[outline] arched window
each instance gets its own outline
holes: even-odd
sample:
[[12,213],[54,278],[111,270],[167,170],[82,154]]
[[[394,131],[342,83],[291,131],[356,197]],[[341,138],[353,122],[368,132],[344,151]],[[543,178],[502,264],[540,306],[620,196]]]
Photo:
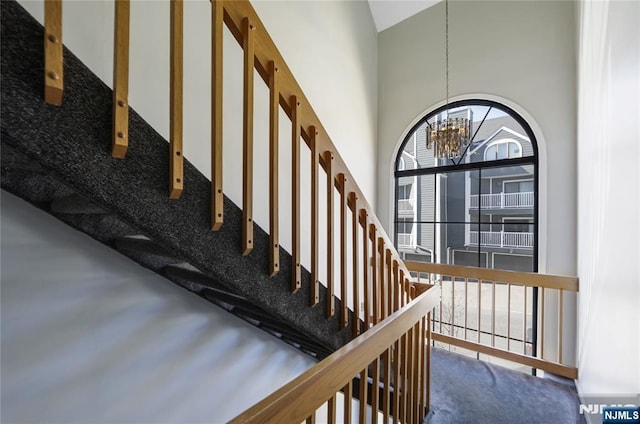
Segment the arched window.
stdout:
[[487,146],[484,152],[484,161],[515,158],[522,156],[522,144],[512,139],[502,139],[500,140],[492,141]]
[[[395,176],[395,240],[397,248],[406,259],[421,261],[524,271],[537,271],[538,164],[537,146],[533,132],[525,120],[509,107],[488,100],[470,100],[456,102],[429,113],[410,130],[396,157]],[[451,118],[467,119],[469,123],[469,136],[458,153],[438,154],[433,139],[427,146],[427,133],[434,134],[447,116]]]

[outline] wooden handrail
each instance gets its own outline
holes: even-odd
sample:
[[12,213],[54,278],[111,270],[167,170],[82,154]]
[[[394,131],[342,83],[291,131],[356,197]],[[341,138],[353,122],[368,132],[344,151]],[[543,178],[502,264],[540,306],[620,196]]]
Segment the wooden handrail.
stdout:
[[[563,276],[449,265],[406,261],[406,266],[420,278],[426,273],[429,283],[435,276],[450,295],[443,299],[438,308],[438,328],[434,327],[433,340],[540,369],[569,378],[577,378],[578,369],[563,362],[563,352],[562,348],[564,327],[563,313],[564,307],[564,291],[578,292],[579,282],[577,277]],[[530,343],[526,340],[527,322],[527,291],[537,287],[539,296],[539,309],[538,313],[539,329],[538,346],[533,347],[539,354],[539,359],[526,354],[512,351],[511,317],[512,313],[512,286],[522,290],[523,304],[522,313],[522,339],[518,341],[525,347]],[[557,324],[556,355],[555,359],[548,359],[545,350],[545,325],[548,321],[546,316],[548,297],[544,295],[549,291],[557,293]],[[506,285],[507,293],[506,316],[506,334],[496,332],[496,287],[500,284]],[[490,331],[481,329],[482,287],[490,289],[491,298]],[[477,302],[469,308],[469,287],[470,283],[477,284]],[[468,326],[468,309],[476,309],[477,313],[475,325]],[[496,337],[506,338],[506,349],[496,346]],[[456,284],[464,284],[464,297],[460,299],[460,287],[456,298]],[[490,336],[490,342],[483,342],[480,333]],[[469,332],[476,332],[475,341],[469,340]],[[464,317],[456,319],[457,313],[460,309]],[[464,322],[461,327],[460,320]]]
[[438,274],[452,276],[483,280],[517,284],[530,287],[543,287],[551,289],[556,289],[567,290],[577,292],[579,288],[579,281],[577,277],[543,274],[535,273],[471,267],[463,266],[408,261],[403,262],[409,270],[414,272]]
[[301,422],[313,414],[317,408],[330,399],[373,361],[387,351],[388,347],[397,342],[399,334],[404,334],[422,320],[429,311],[438,303],[440,295],[440,287],[434,286],[370,330],[343,347],[295,379],[230,421],[232,423],[290,423]]

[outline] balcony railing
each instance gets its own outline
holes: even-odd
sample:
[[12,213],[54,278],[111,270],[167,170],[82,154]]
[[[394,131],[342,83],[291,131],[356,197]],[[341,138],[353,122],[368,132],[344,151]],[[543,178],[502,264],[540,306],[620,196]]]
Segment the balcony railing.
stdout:
[[399,234],[397,235],[398,239],[398,247],[411,247],[415,246],[415,239],[413,235],[414,234]]
[[414,204],[413,200],[407,199],[402,199],[398,201],[398,214],[402,216],[411,215],[413,215],[414,211]]
[[470,209],[494,209],[517,208],[532,208],[534,205],[534,199],[535,197],[533,192],[522,192],[518,193],[499,193],[493,194],[471,195],[470,198]]
[[[579,289],[578,277],[574,277],[438,264],[404,261],[409,269],[420,281],[439,284],[441,288],[441,301],[434,312],[432,321],[432,337],[436,342],[534,368],[572,379],[577,379],[578,369],[572,365],[575,351],[563,352],[563,336],[572,324],[565,322],[563,310],[567,306],[575,308],[575,294]],[[538,332],[535,338],[529,336],[528,329],[538,322]],[[533,303],[534,290],[537,290],[537,305]],[[565,297],[566,292],[574,295]]]
[[469,244],[478,246],[478,237],[480,240],[480,246],[498,247],[521,248],[533,248],[534,238],[532,232],[494,232],[483,231],[479,232],[470,232]]

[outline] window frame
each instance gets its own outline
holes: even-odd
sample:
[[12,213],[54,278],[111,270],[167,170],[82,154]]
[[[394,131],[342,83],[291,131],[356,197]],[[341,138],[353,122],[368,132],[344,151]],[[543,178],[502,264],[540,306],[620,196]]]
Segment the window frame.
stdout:
[[[538,272],[539,249],[539,154],[537,140],[530,125],[518,112],[503,104],[492,100],[480,99],[467,99],[453,102],[439,107],[427,113],[413,125],[400,145],[395,157],[393,174],[394,180],[394,197],[393,238],[396,249],[398,245],[396,225],[399,219],[398,210],[398,182],[401,177],[414,177],[443,174],[459,171],[478,171],[481,179],[482,170],[487,169],[518,166],[523,165],[533,166],[534,200],[533,216],[534,222],[534,245],[532,255],[532,272]],[[456,109],[465,106],[482,106],[499,109],[507,114],[519,124],[526,134],[532,146],[533,153],[529,156],[522,156],[523,150],[520,142],[520,157],[485,161],[452,163],[438,166],[406,170],[399,170],[399,162],[404,153],[406,144],[413,140],[417,129],[434,116],[440,114],[448,109]],[[495,140],[489,143],[504,141],[518,142],[510,138],[508,139]]]

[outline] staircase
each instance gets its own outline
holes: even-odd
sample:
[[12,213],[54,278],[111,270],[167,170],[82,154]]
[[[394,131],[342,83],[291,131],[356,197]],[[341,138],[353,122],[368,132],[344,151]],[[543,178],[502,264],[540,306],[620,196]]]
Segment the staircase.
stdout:
[[[136,141],[130,145],[125,160],[111,158],[112,91],[106,86],[68,50],[64,49],[65,79],[64,101],[60,107],[44,104],[42,78],[43,68],[42,27],[14,1],[2,1],[1,141],[2,189],[12,193],[170,280],[318,359],[322,359],[351,339],[351,331],[340,327],[337,317],[326,319],[323,308],[308,306],[310,273],[302,269],[302,287],[293,295],[290,290],[291,255],[280,249],[281,271],[273,277],[268,276],[268,234],[255,226],[253,253],[244,257],[241,252],[241,225],[242,211],[226,198],[224,204],[225,224],[216,232],[210,230],[210,182],[184,158],[184,179],[188,181],[179,200],[169,199],[166,192],[169,164],[167,142],[131,109],[129,117],[129,138]],[[326,290],[320,285],[320,302],[324,302]]]
[[[243,206],[239,207],[223,194],[220,116],[222,102],[221,77],[214,75],[213,101],[212,182],[181,155],[181,105],[180,62],[182,17],[181,0],[172,0],[171,139],[168,143],[126,103],[126,53],[122,48],[128,36],[128,0],[116,2],[115,94],[72,53],[60,45],[60,0],[47,0],[45,16],[57,13],[58,21],[47,27],[43,53],[43,28],[14,1],[1,1],[1,74],[0,78],[1,187],[160,275],[317,359],[319,364],[235,418],[233,422],[314,422],[318,409],[326,404],[330,423],[336,421],[338,398],[360,400],[359,411],[352,410],[351,402],[343,402],[344,422],[351,422],[352,411],[361,422],[378,420],[377,410],[385,421],[421,423],[429,409],[430,350],[433,340],[575,378],[578,369],[564,364],[561,349],[555,359],[535,358],[496,346],[495,301],[492,305],[491,344],[480,339],[480,314],[475,329],[466,319],[473,307],[466,290],[475,280],[478,293],[476,311],[480,311],[480,292],[485,284],[493,293],[506,282],[510,298],[511,290],[541,288],[541,323],[544,330],[544,291],[558,292],[559,310],[558,346],[562,346],[562,294],[579,290],[576,278],[403,262],[249,2],[213,0],[213,70],[222,69],[220,49],[224,24],[244,50]],[[265,81],[270,91],[269,232],[253,224],[252,143],[254,70]],[[287,252],[278,242],[278,111],[282,109],[292,122],[292,252]],[[304,142],[311,151],[311,270],[300,266],[300,190],[300,154]],[[327,207],[327,282],[319,282],[319,211]],[[453,309],[463,281],[464,285],[464,328],[456,319]],[[435,334],[436,322],[451,328],[450,334]],[[319,205],[318,191],[327,189],[327,205]],[[467,332],[477,331],[477,341],[469,341]],[[447,299],[441,299],[441,289],[448,286]],[[454,337],[459,326],[465,337]],[[437,305],[438,317],[431,315]]]

